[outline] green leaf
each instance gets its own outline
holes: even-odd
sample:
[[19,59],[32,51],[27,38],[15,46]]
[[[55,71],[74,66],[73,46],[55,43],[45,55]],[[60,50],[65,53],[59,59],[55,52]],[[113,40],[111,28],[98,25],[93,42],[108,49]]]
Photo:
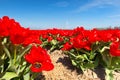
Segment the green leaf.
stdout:
[[23,49],[21,53],[20,51],[21,54],[17,59],[16,61],[21,60],[21,59],[24,55],[25,53],[31,49],[32,45],[31,44],[29,45],[24,49]]
[[84,59],[88,61],[90,61],[87,56],[86,54],[83,54]]
[[3,48],[6,54],[9,58],[11,61],[12,59],[12,58],[9,51],[5,45],[3,43]]
[[75,59],[84,60],[84,56],[80,55],[79,55],[75,57],[77,58]]
[[94,59],[97,53],[96,53],[92,51],[90,53],[90,57],[89,58],[90,60]]
[[52,46],[50,49],[50,51],[54,50],[56,47],[57,46]]
[[77,63],[73,60],[71,60],[73,65],[73,66],[77,66]]
[[5,54],[1,56],[0,57],[0,66],[4,64]]
[[8,43],[7,42],[7,38],[4,38],[2,42],[2,44]]
[[95,65],[94,67],[94,63],[85,63],[84,66],[86,69],[94,69]]
[[24,75],[24,80],[30,80],[30,73],[28,73]]
[[57,40],[53,40],[52,39],[51,44],[56,45],[57,44]]
[[111,66],[111,68],[115,70],[119,70],[120,68],[120,57],[112,57]]
[[13,78],[18,76],[16,73],[12,72],[6,72],[5,74],[1,79],[9,80]]
[[113,80],[114,76],[113,78],[113,70],[112,70],[105,68],[106,76],[105,75],[106,80]]
[[99,59],[101,58],[97,57],[96,58],[94,62],[94,67],[97,67],[99,64]]

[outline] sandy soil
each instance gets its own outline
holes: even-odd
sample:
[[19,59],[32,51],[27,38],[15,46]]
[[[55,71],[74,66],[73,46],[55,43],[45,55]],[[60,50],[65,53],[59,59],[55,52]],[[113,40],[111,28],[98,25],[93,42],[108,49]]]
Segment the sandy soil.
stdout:
[[[52,71],[47,71],[49,72],[43,71],[40,79],[41,80],[105,80],[105,73],[103,69],[102,68],[98,68],[93,71],[92,70],[88,70],[83,73],[79,70],[77,69],[73,66],[72,65],[70,61],[70,60],[67,55],[63,54],[62,51],[58,50],[53,51],[55,52],[51,52],[47,51],[49,52],[53,63],[55,67]],[[116,72],[114,74],[115,79],[113,80],[120,80],[120,73]]]

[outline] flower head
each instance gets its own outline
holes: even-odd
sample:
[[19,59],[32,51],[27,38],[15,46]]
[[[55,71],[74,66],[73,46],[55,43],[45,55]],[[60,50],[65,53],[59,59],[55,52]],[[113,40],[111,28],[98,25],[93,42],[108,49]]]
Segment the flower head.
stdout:
[[110,46],[110,54],[113,56],[120,56],[120,43],[118,42],[113,42]]
[[73,46],[67,42],[66,42],[61,50],[68,50],[72,49]]
[[31,69],[30,67],[31,71],[36,72],[41,72],[43,70],[48,71],[53,69],[54,67],[52,63],[51,62],[50,56],[47,54],[47,51],[40,47],[33,46],[28,54],[25,55],[25,60],[31,64],[32,64]]

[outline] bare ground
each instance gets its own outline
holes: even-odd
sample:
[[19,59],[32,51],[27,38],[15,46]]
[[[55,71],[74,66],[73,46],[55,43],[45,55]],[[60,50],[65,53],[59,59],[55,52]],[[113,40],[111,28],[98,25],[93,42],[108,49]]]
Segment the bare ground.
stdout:
[[[40,80],[105,80],[105,74],[104,69],[100,68],[95,69],[94,71],[92,70],[88,70],[83,73],[81,72],[82,71],[77,69],[73,66],[72,65],[68,56],[62,53],[62,51],[58,50],[53,51],[55,52],[51,52],[47,51],[50,53],[50,56],[54,65],[54,69],[50,71],[46,72],[48,71],[43,71],[41,77],[40,75]],[[120,74],[119,72],[115,72],[114,75],[114,80],[120,80]]]

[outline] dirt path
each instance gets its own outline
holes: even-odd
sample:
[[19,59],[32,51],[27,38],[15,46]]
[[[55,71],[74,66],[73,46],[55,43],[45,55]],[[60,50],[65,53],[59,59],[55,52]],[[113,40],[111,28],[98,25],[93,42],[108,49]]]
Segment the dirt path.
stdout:
[[[84,74],[82,74],[82,73],[79,69],[78,71],[74,66],[72,66],[70,61],[68,57],[69,56],[67,56],[64,54],[62,54],[62,51],[56,50],[55,51],[51,53],[48,51],[49,52],[53,63],[55,67],[52,71],[45,72],[44,70],[43,75],[45,77],[39,80],[105,80],[105,74],[104,70],[100,68],[93,71],[92,70],[88,70],[84,72]],[[114,76],[115,76],[115,79],[113,80],[120,80],[120,73],[118,73],[116,72]]]

